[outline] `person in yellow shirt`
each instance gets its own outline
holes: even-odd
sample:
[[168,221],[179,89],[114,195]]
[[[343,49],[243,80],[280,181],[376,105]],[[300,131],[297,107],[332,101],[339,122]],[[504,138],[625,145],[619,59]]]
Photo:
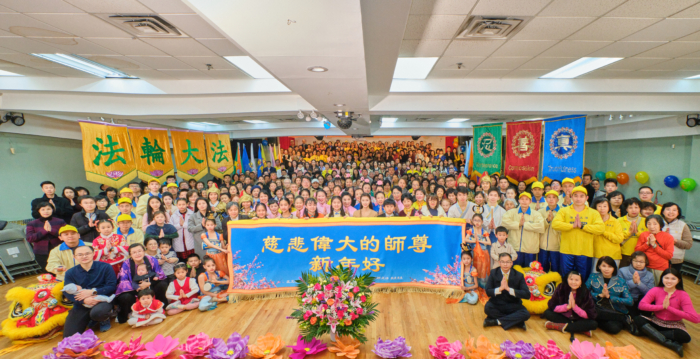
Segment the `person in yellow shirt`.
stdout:
[[642,204],[639,199],[633,197],[625,200],[621,206],[622,210],[626,215],[617,219],[620,223],[623,234],[623,238],[621,248],[621,253],[620,268],[626,267],[631,264],[631,256],[635,251],[635,247],[637,243],[639,234],[640,234],[648,230],[645,225],[645,219],[640,214]]
[[540,236],[540,250],[538,256],[538,260],[541,264],[544,272],[554,271],[560,273],[560,232],[552,228],[551,224],[556,215],[561,208],[558,204],[559,194],[557,191],[551,190],[545,194],[546,206],[541,206],[539,211],[544,219],[545,230]]
[[557,214],[552,222],[552,228],[561,232],[560,252],[561,254],[561,273],[567,274],[572,270],[577,270],[586,281],[591,272],[591,259],[594,255],[594,239],[595,235],[602,235],[605,230],[605,224],[596,210],[587,206],[587,200],[588,194],[586,189],[579,185],[571,190],[571,200],[572,205],[561,209]]
[[135,243],[139,243],[143,244],[144,240],[144,234],[140,228],[142,228],[139,226],[134,229],[132,217],[127,214],[121,214],[116,218],[117,226],[115,229],[114,233],[121,235],[127,240],[128,245],[131,245]]
[[157,197],[162,198],[162,194],[160,192],[161,185],[159,181],[155,179],[148,180],[148,185],[149,193],[142,195],[139,199],[137,206],[133,209],[134,213],[138,216],[142,216],[146,213],[147,209],[147,204],[149,199],[154,196],[159,196]]
[[118,213],[111,217],[113,221],[117,222],[117,217],[123,214],[129,215],[132,219],[132,226],[136,228],[142,228],[142,222],[143,216],[137,216],[132,210],[132,201],[128,198],[124,197],[120,198],[117,204],[118,208]]
[[531,262],[537,260],[537,255],[539,252],[539,240],[540,234],[544,233],[545,228],[544,219],[540,213],[530,208],[531,200],[531,195],[526,192],[522,192],[519,197],[520,206],[506,212],[502,220],[501,225],[508,229],[508,242],[516,251],[518,255],[513,265],[520,265],[523,267],[529,267]]
[[[127,198],[132,202],[132,207],[129,211],[137,206],[137,202],[134,198],[134,193],[130,188],[126,187],[120,190],[120,198]],[[120,214],[120,210],[118,207],[119,201],[109,207],[106,211],[107,215],[114,219]]]
[[570,178],[564,178],[561,183],[562,188],[562,192],[560,196],[559,202],[558,204],[562,207],[569,207],[572,203],[572,192],[575,186],[574,180]]
[[545,207],[547,204],[545,197],[543,196],[544,190],[544,186],[542,182],[537,181],[532,183],[531,188],[532,196],[532,202],[529,207],[534,210],[539,212],[540,209]]
[[619,267],[621,256],[621,244],[623,240],[623,232],[619,220],[611,215],[611,207],[607,198],[601,196],[594,200],[591,207],[597,210],[605,224],[605,232],[601,235],[596,235],[594,239],[594,256],[591,263],[593,274],[598,272],[595,268],[599,258],[606,256],[611,257]]

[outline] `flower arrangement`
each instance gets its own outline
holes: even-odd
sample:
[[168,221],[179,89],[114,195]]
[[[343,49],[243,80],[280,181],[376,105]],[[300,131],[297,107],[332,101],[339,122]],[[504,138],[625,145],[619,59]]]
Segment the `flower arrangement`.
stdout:
[[99,346],[103,343],[94,333],[91,329],[86,330],[83,334],[77,333],[60,341],[57,346],[53,348],[53,352],[42,357],[45,359],[62,359],[75,358],[84,359],[100,355]]
[[445,337],[441,336],[437,338],[435,346],[431,345],[429,346],[430,352],[433,357],[437,359],[465,359],[464,355],[460,353],[462,347],[462,343],[458,340],[453,343],[449,343],[449,342]]
[[296,346],[287,346],[293,349],[293,353],[288,356],[292,359],[302,359],[308,355],[313,355],[325,351],[327,348],[326,344],[323,343],[314,337],[310,342],[305,341],[301,335],[300,335],[297,340]]
[[294,310],[289,318],[297,320],[304,340],[309,341],[313,338],[318,338],[327,333],[340,336],[350,336],[364,343],[367,339],[364,333],[364,328],[376,319],[378,312],[376,303],[372,303],[370,287],[375,279],[370,272],[358,276],[348,268],[340,265],[324,271],[318,275],[310,273],[302,273],[301,279],[296,281],[298,290],[298,303],[301,307]]
[[389,358],[410,357],[413,355],[410,352],[411,347],[407,346],[405,338],[400,336],[393,340],[389,340],[383,341],[380,337],[372,351],[378,356],[382,358]]
[[535,353],[534,347],[530,343],[526,343],[523,341],[519,341],[516,343],[511,342],[510,340],[507,340],[501,344],[500,347],[505,353],[507,358],[514,359],[532,359]]
[[632,345],[621,347],[613,347],[612,343],[605,341],[605,354],[611,359],[641,359],[641,353]]
[[465,343],[465,347],[466,351],[470,359],[501,359],[505,358],[505,353],[501,351],[498,345],[489,342],[485,336],[481,335],[477,338],[470,337]]
[[331,352],[336,353],[336,356],[341,357],[346,357],[352,359],[356,358],[360,352],[359,347],[361,344],[360,340],[347,336],[341,337],[336,341],[332,344],[335,344],[327,349]]
[[141,335],[135,339],[131,338],[128,345],[123,342],[118,340],[104,344],[104,350],[102,354],[105,358],[112,359],[128,359],[133,358],[136,354],[144,349],[145,345],[141,343]]
[[545,347],[539,344],[534,345],[535,352],[534,359],[571,359],[571,353],[565,353],[558,347],[554,341],[550,339],[547,342]]
[[574,356],[579,359],[608,359],[605,349],[598,344],[593,345],[593,343],[587,341],[581,342],[576,338],[570,346],[570,353]]

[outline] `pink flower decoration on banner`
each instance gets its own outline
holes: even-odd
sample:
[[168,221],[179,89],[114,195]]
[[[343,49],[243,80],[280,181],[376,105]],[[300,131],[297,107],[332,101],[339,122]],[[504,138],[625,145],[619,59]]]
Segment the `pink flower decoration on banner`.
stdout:
[[186,342],[181,345],[178,349],[185,353],[179,356],[182,359],[193,359],[202,357],[208,354],[209,350],[213,345],[213,340],[206,334],[202,332],[196,335],[191,335],[187,338]]
[[570,346],[570,353],[574,356],[579,359],[609,359],[605,354],[605,348],[597,344],[593,345],[593,343],[587,341],[581,342],[577,338]]
[[293,353],[289,355],[290,359],[302,359],[308,355],[313,355],[325,351],[327,348],[326,344],[315,338],[312,338],[311,342],[307,342],[303,340],[303,336],[299,335],[295,346],[287,346],[293,349]]
[[436,340],[436,346],[429,345],[430,352],[433,357],[437,359],[465,359],[464,355],[459,353],[462,348],[462,343],[458,340],[453,343],[449,343],[449,342],[445,337],[441,336]]
[[227,168],[228,167],[223,166],[216,169],[220,172],[224,172]]
[[124,172],[122,171],[110,171],[105,173],[106,176],[111,178],[113,179],[117,179],[121,178],[124,174]]
[[150,172],[151,175],[155,177],[159,177],[163,175],[164,173],[164,171],[162,170],[154,170]]
[[139,352],[144,349],[145,345],[141,343],[141,335],[135,339],[131,338],[128,345],[123,342],[118,340],[104,344],[104,349],[105,349],[102,353],[103,356],[109,359],[128,359],[133,357]]
[[534,345],[535,352],[534,359],[571,359],[571,353],[564,353],[556,344],[553,340],[548,340],[545,347],[539,344]]
[[187,173],[190,175],[196,175],[199,171],[200,170],[194,168],[192,169],[187,170]]
[[147,343],[144,350],[136,354],[136,356],[141,358],[148,359],[159,359],[165,357],[178,347],[179,341],[177,338],[173,338],[169,336],[165,337],[159,333],[152,342]]

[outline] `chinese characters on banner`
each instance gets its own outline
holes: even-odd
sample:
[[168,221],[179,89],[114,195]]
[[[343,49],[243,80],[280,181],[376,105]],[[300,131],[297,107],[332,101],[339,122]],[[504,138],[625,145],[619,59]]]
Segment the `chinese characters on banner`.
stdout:
[[568,177],[574,179],[575,182],[580,182],[584,169],[584,151],[586,120],[586,115],[573,115],[556,118],[548,119],[544,121],[543,155],[543,165],[542,172],[543,180],[549,182],[556,179],[560,181],[564,178]]
[[233,156],[230,145],[230,139],[228,133],[205,133],[205,142],[207,147],[209,172],[214,176],[223,179],[224,174],[232,174],[234,165]]
[[486,174],[491,175],[495,173],[501,174],[502,154],[502,123],[474,126],[473,149],[473,175],[480,177]]
[[537,181],[539,169],[542,121],[528,121],[524,122],[512,122],[506,123],[506,143],[505,166],[504,173],[510,182],[517,185],[519,181],[523,181],[527,184]]
[[360,272],[372,271],[378,287],[420,287],[442,293],[460,288],[461,268],[459,264],[460,245],[463,236],[465,221],[460,219],[435,218],[431,219],[409,218],[339,219],[329,218],[309,221],[271,220],[247,221],[232,221],[227,224],[232,240],[229,258],[230,280],[229,292],[250,295],[283,291],[296,291],[295,281],[302,272],[317,272],[339,264]]
[[173,146],[175,165],[178,170],[177,174],[181,178],[186,181],[193,179],[198,181],[208,173],[207,168],[207,152],[204,143],[204,139],[203,132],[198,131],[176,130],[170,130]]
[[131,139],[131,144],[133,151],[139,178],[147,182],[152,179],[164,183],[167,177],[174,174],[174,167],[172,162],[172,158],[168,133],[167,129],[147,128],[128,128]]
[[129,140],[127,126],[87,121],[79,121],[83,140],[83,157],[87,180],[119,188],[125,185],[137,176],[136,168]]

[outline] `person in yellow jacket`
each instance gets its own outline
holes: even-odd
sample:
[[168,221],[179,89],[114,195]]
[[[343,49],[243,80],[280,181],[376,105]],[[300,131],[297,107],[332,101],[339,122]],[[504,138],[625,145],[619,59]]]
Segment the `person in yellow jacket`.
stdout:
[[137,216],[132,210],[132,201],[128,198],[120,198],[117,204],[119,213],[118,211],[116,215],[110,217],[117,223],[117,217],[123,214],[129,215],[132,219],[132,227],[137,228],[141,228],[142,224],[143,216]]
[[130,215],[126,214],[121,214],[116,218],[117,225],[114,231],[114,233],[121,235],[126,239],[129,246],[135,243],[144,243],[144,234],[140,226],[135,227],[131,224],[133,224],[133,219]]
[[[120,190],[120,200],[123,198],[128,198],[132,205],[129,211],[130,211],[137,206],[137,202],[134,198],[133,192],[130,188],[126,187]],[[120,210],[118,206],[119,202],[117,202],[109,207],[106,211],[106,213],[110,218],[114,219],[120,214]]]
[[635,252],[635,248],[640,234],[646,231],[645,219],[640,215],[642,202],[638,199],[633,197],[625,200],[621,206],[622,210],[626,215],[618,219],[621,225],[623,233],[623,239],[621,247],[621,255],[620,268],[629,266],[631,263],[631,255]]
[[571,197],[573,193],[572,192],[575,186],[574,180],[570,178],[564,178],[561,183],[562,188],[562,192],[560,196],[558,204],[562,207],[567,207],[572,205],[572,199]]
[[545,228],[544,232],[540,236],[540,250],[538,256],[538,260],[541,264],[544,272],[554,271],[559,273],[561,268],[560,263],[560,232],[552,228],[551,224],[556,215],[561,208],[558,204],[559,196],[557,191],[551,190],[545,194],[546,205],[541,207],[539,211],[544,219]]
[[77,228],[70,225],[65,225],[59,229],[59,238],[63,243],[50,251],[47,262],[46,271],[54,274],[58,281],[63,281],[67,270],[75,266],[73,251],[75,247],[86,245],[80,238]]
[[611,215],[611,206],[608,199],[601,196],[594,200],[591,207],[597,210],[605,224],[605,232],[601,235],[596,235],[594,239],[594,256],[591,263],[592,272],[595,273],[599,272],[595,268],[599,258],[606,256],[611,257],[619,267],[619,263],[621,258],[621,244],[623,240],[623,232],[619,220]]
[[138,216],[142,216],[146,213],[148,205],[148,201],[151,197],[156,196],[162,199],[162,195],[160,192],[161,185],[159,181],[155,179],[148,180],[148,185],[149,193],[143,195],[139,198],[137,206],[133,209],[134,213]]
[[506,212],[502,219],[501,225],[508,229],[508,242],[516,251],[518,255],[513,265],[520,265],[523,267],[529,267],[530,263],[537,260],[537,255],[539,252],[539,238],[541,233],[544,233],[545,228],[544,219],[540,213],[530,208],[531,200],[531,195],[526,192],[522,192],[519,197],[520,206]]
[[605,224],[596,210],[587,206],[587,200],[588,194],[586,189],[580,185],[572,189],[571,194],[572,205],[561,209],[557,214],[551,224],[552,228],[561,232],[560,252],[561,254],[561,273],[565,274],[573,270],[577,270],[586,281],[591,271],[591,259],[594,255],[594,239],[595,235],[602,235],[605,230]]
[[532,210],[540,212],[540,209],[546,207],[547,203],[544,195],[543,197],[544,190],[544,186],[542,182],[537,181],[532,183],[531,187],[532,197],[532,203],[529,205]]

